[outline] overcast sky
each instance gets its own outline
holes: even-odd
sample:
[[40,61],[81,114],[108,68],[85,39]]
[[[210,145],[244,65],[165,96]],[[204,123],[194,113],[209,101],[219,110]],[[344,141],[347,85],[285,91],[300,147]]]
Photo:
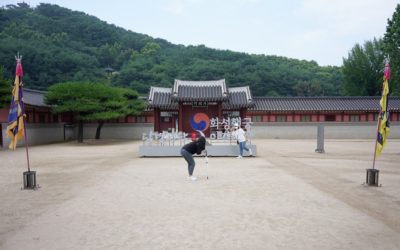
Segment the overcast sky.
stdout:
[[[132,31],[149,35],[155,38],[163,38],[175,44],[192,45],[203,44],[208,47],[257,54],[275,55],[298,59],[313,60],[322,66],[331,65],[342,66],[342,60],[356,43],[362,44],[368,40],[383,37],[387,24],[387,18],[391,19],[399,0],[112,0],[98,0],[94,1],[84,0],[27,0],[28,5],[35,6],[40,2],[53,3],[74,10],[82,11],[108,22]],[[22,1],[6,0],[0,0],[0,5],[13,4]]]

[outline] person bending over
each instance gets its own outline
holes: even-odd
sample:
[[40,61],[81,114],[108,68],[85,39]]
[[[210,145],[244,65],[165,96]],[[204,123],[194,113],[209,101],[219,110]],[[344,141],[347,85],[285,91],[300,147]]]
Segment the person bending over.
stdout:
[[203,150],[205,150],[206,140],[204,136],[200,136],[197,140],[191,142],[183,146],[181,150],[181,154],[184,158],[188,164],[188,168],[189,178],[190,180],[194,181],[197,179],[193,174],[195,166],[195,162],[193,156],[196,152],[196,154],[200,155]]

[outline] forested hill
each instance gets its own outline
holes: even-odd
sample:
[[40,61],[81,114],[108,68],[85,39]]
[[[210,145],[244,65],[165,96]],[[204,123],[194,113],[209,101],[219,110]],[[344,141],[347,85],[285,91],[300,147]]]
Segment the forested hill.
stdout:
[[339,67],[320,67],[315,61],[307,61],[275,56],[257,55],[212,49],[202,46],[191,46],[175,45],[164,40],[126,30],[107,23],[85,13],[74,11],[55,5],[41,4],[34,8],[24,3],[16,5],[5,5],[0,10],[0,65],[5,68],[6,77],[12,79],[15,68],[14,55],[18,52],[23,55],[23,64],[25,72],[25,85],[30,88],[46,90],[52,84],[60,82],[88,80],[98,82],[108,82],[114,85],[131,87],[144,94],[148,92],[150,86],[172,87],[174,79],[193,80],[212,80],[225,78],[229,87],[236,86],[250,85],[254,96],[278,95],[285,96],[341,95],[343,76]]

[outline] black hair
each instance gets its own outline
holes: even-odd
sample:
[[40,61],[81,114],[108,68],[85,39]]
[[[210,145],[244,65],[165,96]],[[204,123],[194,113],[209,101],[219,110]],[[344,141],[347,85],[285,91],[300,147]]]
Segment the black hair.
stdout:
[[200,149],[203,150],[205,149],[206,141],[206,140],[204,136],[200,136],[198,140],[197,139],[197,144]]

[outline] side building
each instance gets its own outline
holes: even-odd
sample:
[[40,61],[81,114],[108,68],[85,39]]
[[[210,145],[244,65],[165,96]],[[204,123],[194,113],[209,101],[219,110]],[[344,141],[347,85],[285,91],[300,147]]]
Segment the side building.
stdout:
[[[28,138],[27,138],[30,145],[50,143],[57,141],[62,141],[64,135],[63,131],[64,127],[63,124],[73,122],[72,114],[67,113],[60,115],[52,114],[49,106],[44,103],[44,96],[45,92],[36,90],[24,89],[24,99],[26,119],[26,126]],[[0,125],[1,129],[0,138],[0,147],[7,147],[10,141],[6,134],[6,130],[8,123],[9,106],[8,105],[0,109]],[[21,144],[23,140],[18,143]]]
[[[379,103],[380,97],[339,96],[335,97],[254,97],[248,86],[228,88],[224,79],[213,81],[189,81],[175,80],[172,88],[151,87],[148,99],[149,109],[153,111],[154,121],[154,131],[158,132],[175,130],[190,133],[196,130],[203,130],[209,137],[216,131],[224,131],[226,125],[234,119],[240,119],[242,126],[251,123],[253,137],[262,138],[286,138],[290,139],[303,138],[316,138],[317,125],[324,124],[327,138],[374,138],[376,134],[376,129],[380,107]],[[399,124],[400,118],[400,96],[390,96],[389,109],[392,128],[390,138],[400,138]]]
[[[42,91],[27,89],[24,88],[24,98],[26,118],[27,138],[29,145],[35,145],[53,143],[77,139],[77,127],[76,114],[70,113],[55,114],[51,112],[51,107],[44,103],[44,96],[46,92]],[[153,115],[151,111],[146,110],[138,116],[129,116],[118,119],[110,120],[102,127],[102,138],[113,139],[140,139],[143,133],[153,129]],[[6,135],[6,130],[8,123],[9,106],[8,105],[0,109],[0,126],[1,130],[0,137],[0,148],[7,148],[10,140]],[[84,128],[84,139],[93,139],[95,136],[97,123],[85,123]],[[24,142],[23,138],[19,143],[21,146]]]

